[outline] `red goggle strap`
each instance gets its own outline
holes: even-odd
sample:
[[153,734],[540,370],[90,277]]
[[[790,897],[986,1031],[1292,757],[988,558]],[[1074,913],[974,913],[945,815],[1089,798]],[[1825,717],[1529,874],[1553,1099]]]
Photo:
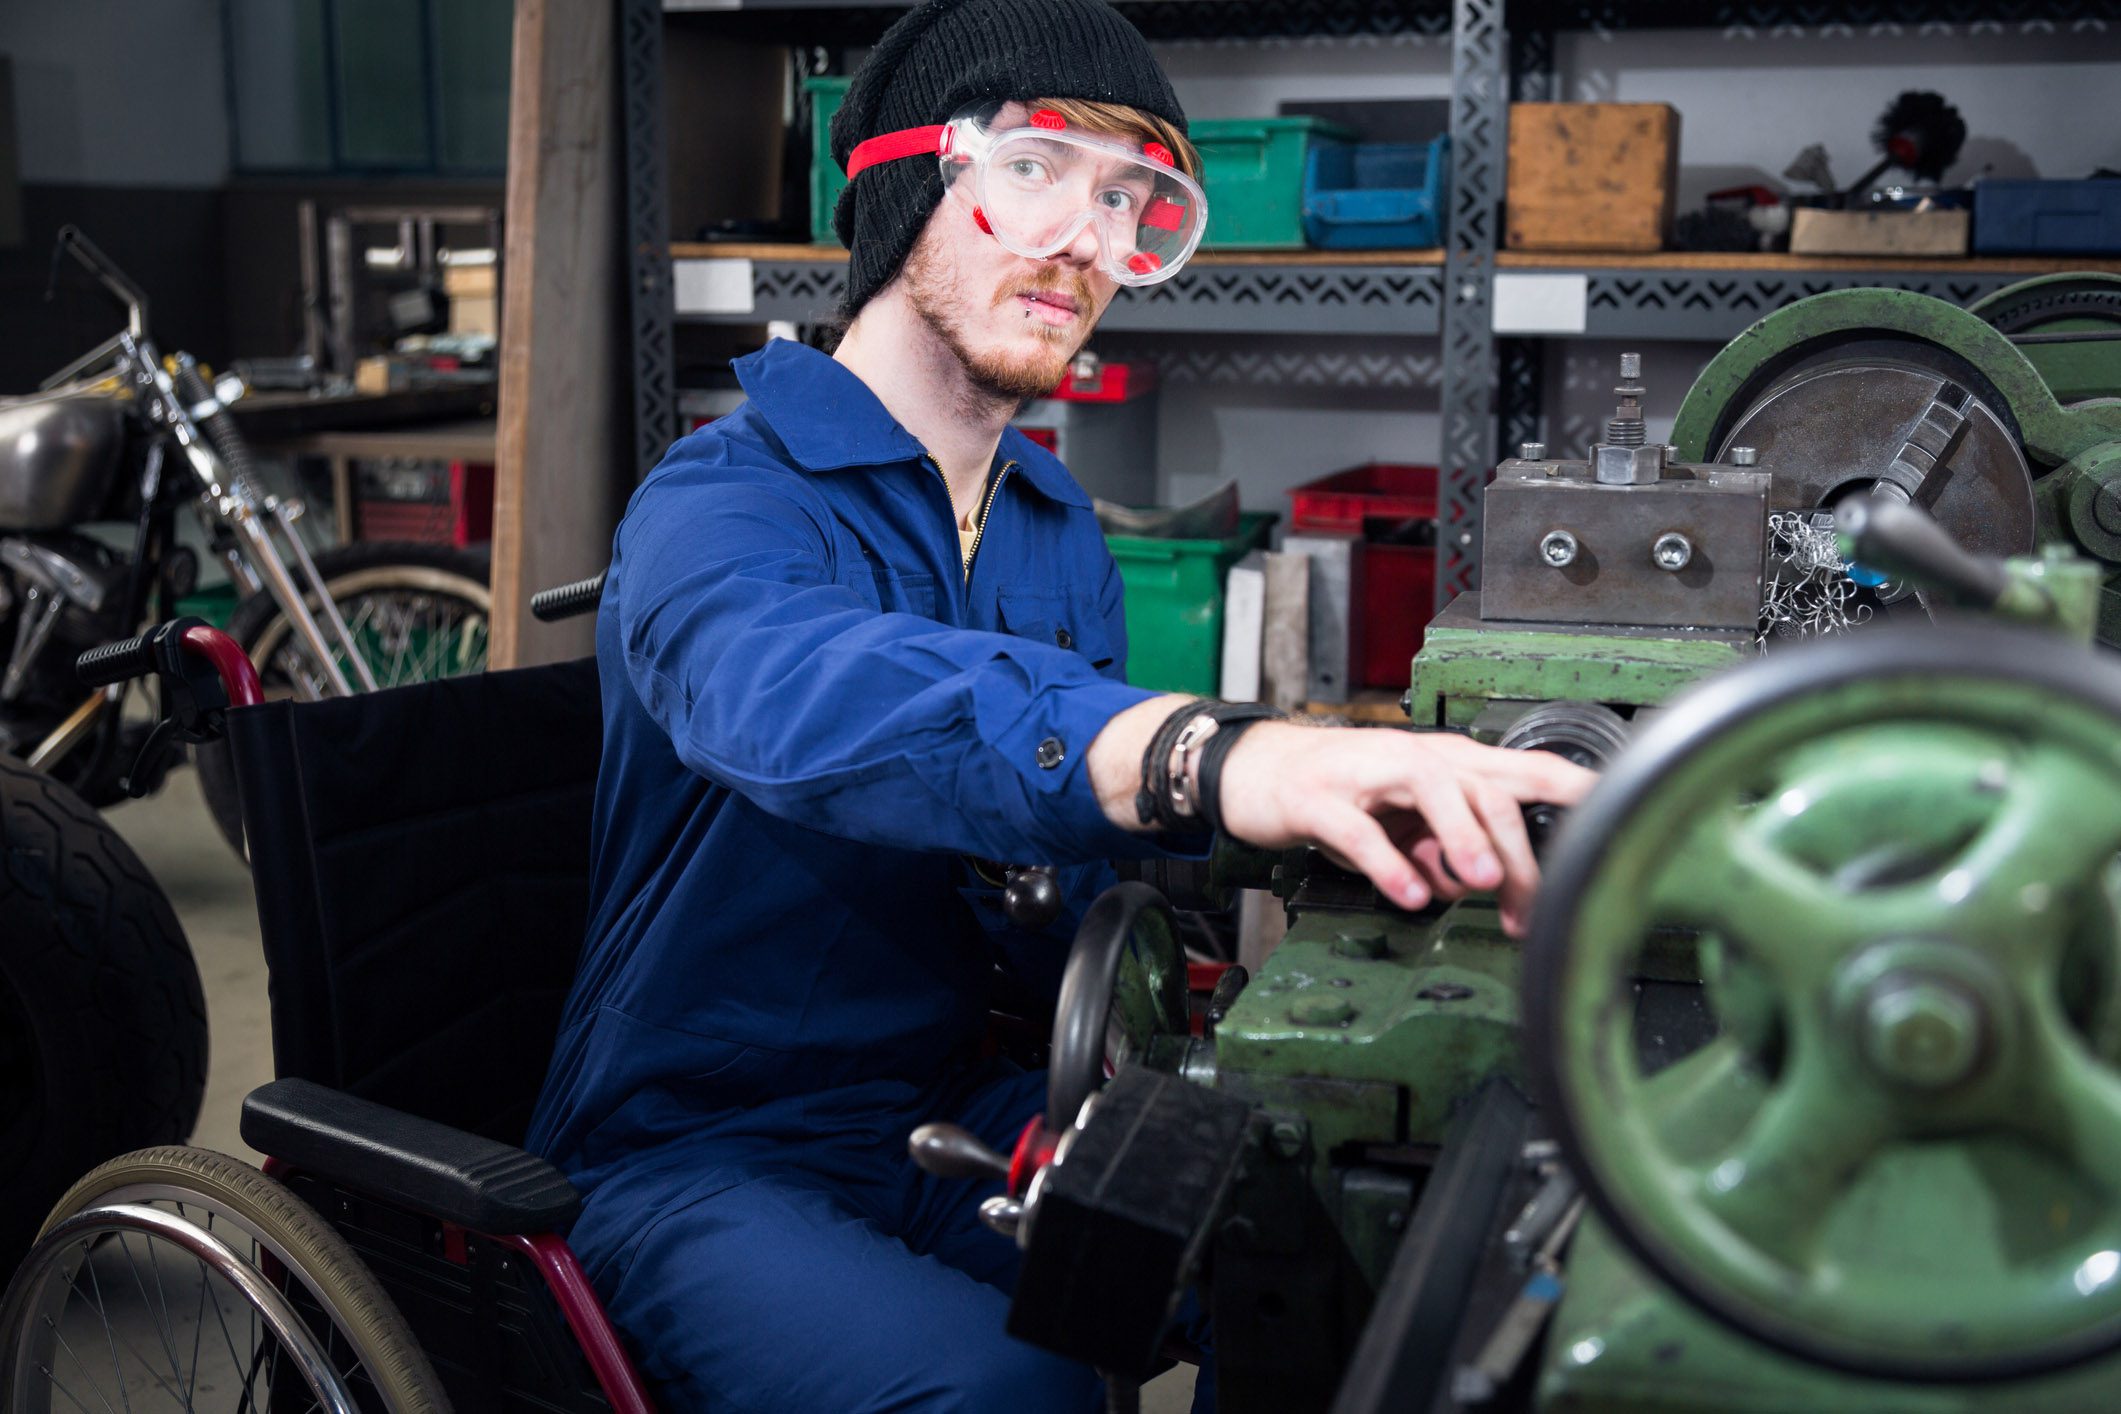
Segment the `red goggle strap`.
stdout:
[[917,156],[934,156],[947,150],[943,144],[951,129],[946,125],[935,125],[882,134],[858,144],[850,154],[846,170],[847,178],[851,181],[869,167],[882,162]]

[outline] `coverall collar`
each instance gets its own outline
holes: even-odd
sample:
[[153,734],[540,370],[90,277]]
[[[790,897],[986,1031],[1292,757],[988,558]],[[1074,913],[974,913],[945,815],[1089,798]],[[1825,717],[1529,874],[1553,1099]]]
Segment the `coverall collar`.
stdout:
[[[797,464],[810,473],[917,460],[927,455],[925,447],[894,419],[872,390],[854,373],[824,353],[794,341],[775,338],[760,350],[733,361],[742,388]],[[1055,502],[1088,509],[1092,501],[1055,458],[1013,426],[1005,429],[998,447],[998,463],[1014,463],[1036,490]]]

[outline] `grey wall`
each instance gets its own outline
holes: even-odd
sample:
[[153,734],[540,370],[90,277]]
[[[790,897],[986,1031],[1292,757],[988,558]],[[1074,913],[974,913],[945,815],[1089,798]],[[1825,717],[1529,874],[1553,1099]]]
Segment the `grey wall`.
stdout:
[[229,156],[220,0],[7,0],[0,4],[0,50],[13,56],[24,184],[211,188],[226,180]]
[[[1681,209],[1716,187],[1760,180],[1780,185],[1779,173],[1802,146],[1823,141],[1841,180],[1852,181],[1868,164],[1870,126],[1895,95],[1908,87],[1940,90],[1966,114],[1971,136],[1956,180],[1988,166],[1996,175],[2080,176],[2099,165],[2120,167],[2121,26],[2083,21],[2025,34],[2013,26],[1842,27],[1802,30],[1579,32],[1557,38],[1557,72],[1568,99],[1672,102],[1682,114]],[[1380,341],[1399,350],[1323,337],[1313,339],[1194,340],[1208,372],[1162,390],[1160,492],[1182,500],[1235,475],[1251,508],[1286,510],[1288,486],[1369,459],[1434,461],[1440,446],[1437,389],[1423,378],[1380,390],[1343,387],[1325,359],[1369,353],[1394,370],[1434,363],[1436,340]],[[1396,39],[1174,44],[1157,46],[1190,116],[1222,117],[1271,115],[1284,100],[1439,97],[1449,92],[1449,43],[1403,36]],[[1556,340],[1548,345],[1548,436],[1557,453],[1573,453],[1609,410],[1620,345]],[[1666,434],[1683,394],[1716,345],[1653,344],[1643,346],[1652,436]],[[1129,341],[1116,334],[1098,342],[1123,355]]]
[[0,52],[11,56],[22,190],[23,239],[0,258],[0,392],[21,391],[118,328],[123,318],[100,291],[69,274],[52,301],[44,298],[53,238],[62,224],[78,224],[150,294],[152,330],[165,348],[185,348],[213,362],[227,358],[221,188],[227,179],[229,150],[223,77],[220,0],[0,0]]

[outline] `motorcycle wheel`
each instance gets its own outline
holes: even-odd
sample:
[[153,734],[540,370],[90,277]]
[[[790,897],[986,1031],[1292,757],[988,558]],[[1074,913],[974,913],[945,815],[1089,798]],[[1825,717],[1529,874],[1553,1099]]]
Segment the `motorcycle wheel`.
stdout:
[[[316,555],[317,569],[382,689],[485,670],[490,619],[489,562],[486,553],[411,543],[360,542]],[[317,670],[281,609],[267,592],[244,599],[230,619],[226,630],[255,662],[266,697],[329,695]],[[234,768],[224,742],[214,742],[194,749],[202,792],[224,838],[247,861]]]
[[87,1170],[129,1149],[184,1142],[197,1122],[205,1084],[208,1038],[203,990],[188,943],[162,890],[125,841],[74,792],[42,773],[0,756],[0,1003],[0,1273],[11,1272],[30,1245],[43,1213]]

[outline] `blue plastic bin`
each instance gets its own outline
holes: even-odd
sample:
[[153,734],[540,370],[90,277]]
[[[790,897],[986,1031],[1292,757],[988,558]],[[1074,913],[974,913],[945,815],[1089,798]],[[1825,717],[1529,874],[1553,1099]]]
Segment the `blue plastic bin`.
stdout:
[[2121,254],[2121,178],[2066,180],[1985,179],[1975,185],[1973,250],[1993,253]]
[[1306,163],[1303,209],[1304,230],[1311,245],[1324,249],[1377,249],[1431,247],[1441,243],[1440,213],[1444,210],[1448,185],[1448,136],[1440,135],[1427,144],[1316,144],[1311,150]]

